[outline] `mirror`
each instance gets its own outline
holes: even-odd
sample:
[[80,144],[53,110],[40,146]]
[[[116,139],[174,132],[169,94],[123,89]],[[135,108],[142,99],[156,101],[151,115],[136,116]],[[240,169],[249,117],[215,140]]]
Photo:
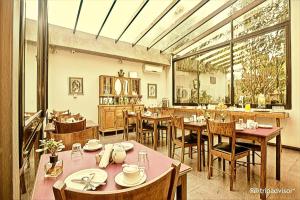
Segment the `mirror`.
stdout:
[[122,85],[120,79],[116,79],[115,82],[115,89],[116,95],[120,95],[122,90]]

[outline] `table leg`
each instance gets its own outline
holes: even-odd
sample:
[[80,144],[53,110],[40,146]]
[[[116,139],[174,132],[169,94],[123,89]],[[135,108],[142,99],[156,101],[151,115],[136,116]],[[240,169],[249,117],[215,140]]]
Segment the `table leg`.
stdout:
[[280,180],[281,162],[281,134],[280,134],[276,136],[276,180]]
[[158,136],[157,124],[157,120],[154,120],[154,148],[153,146],[154,150],[157,150]]
[[185,175],[187,174],[183,175],[179,178],[181,178],[181,185],[179,185],[177,186],[177,190],[176,199],[179,200],[187,200],[187,175]]
[[266,187],[266,173],[267,157],[267,141],[265,140],[264,139],[261,143],[261,162],[260,179],[260,187],[263,191],[264,192],[260,193],[260,198],[263,200],[264,200],[266,199],[266,195],[265,191]]
[[200,142],[201,135],[201,131],[197,130],[197,169],[198,171],[202,171],[201,160],[202,159],[201,156],[201,146],[200,144],[201,140]]

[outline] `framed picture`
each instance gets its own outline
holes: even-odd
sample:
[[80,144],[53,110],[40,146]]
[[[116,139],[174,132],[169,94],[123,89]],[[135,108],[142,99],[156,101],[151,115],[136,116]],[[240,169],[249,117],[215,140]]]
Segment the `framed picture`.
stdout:
[[148,98],[157,98],[157,84],[148,84]]
[[76,94],[77,95],[83,95],[83,78],[75,77],[69,77],[69,94],[72,95]]
[[210,84],[216,84],[216,77],[210,77]]

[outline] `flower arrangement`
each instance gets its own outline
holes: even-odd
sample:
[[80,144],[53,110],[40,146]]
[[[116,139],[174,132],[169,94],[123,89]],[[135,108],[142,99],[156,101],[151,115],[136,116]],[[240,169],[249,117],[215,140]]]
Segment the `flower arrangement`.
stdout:
[[55,141],[55,140],[51,138],[52,139],[48,139],[40,140],[41,144],[40,145],[42,148],[36,150],[36,152],[42,152],[48,150],[50,152],[51,156],[56,156],[57,152],[58,152],[65,148],[65,147],[62,142],[62,140],[59,141]]

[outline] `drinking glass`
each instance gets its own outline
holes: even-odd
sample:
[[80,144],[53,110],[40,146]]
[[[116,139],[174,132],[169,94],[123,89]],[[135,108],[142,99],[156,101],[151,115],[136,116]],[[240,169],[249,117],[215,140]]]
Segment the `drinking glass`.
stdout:
[[71,157],[72,159],[76,157],[78,157],[82,158],[83,154],[82,152],[81,145],[80,143],[74,143],[72,146]]
[[149,162],[147,152],[146,150],[140,150],[138,154],[138,165],[139,169],[145,173],[148,170],[149,166]]

